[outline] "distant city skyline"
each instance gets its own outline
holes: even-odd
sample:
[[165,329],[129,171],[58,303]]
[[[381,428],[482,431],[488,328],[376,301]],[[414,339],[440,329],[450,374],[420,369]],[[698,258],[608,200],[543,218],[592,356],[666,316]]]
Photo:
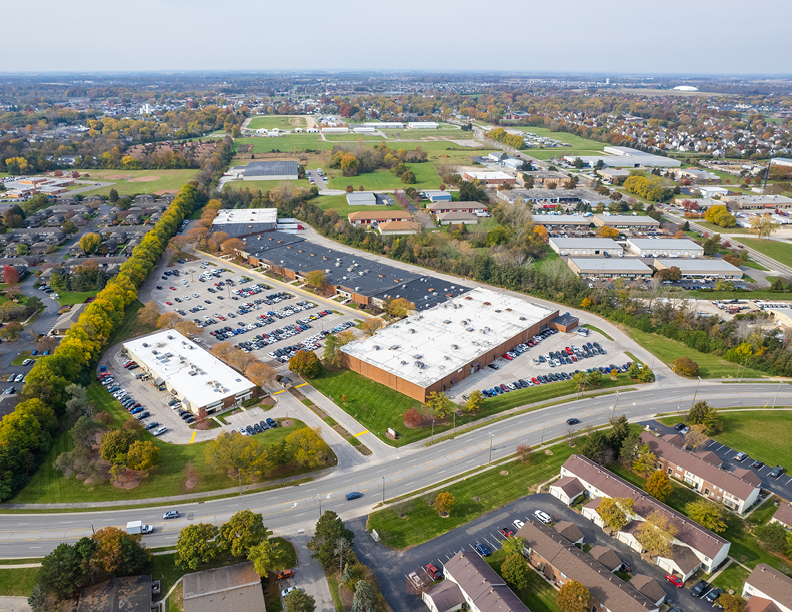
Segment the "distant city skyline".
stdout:
[[615,0],[597,3],[570,0],[562,4],[529,0],[503,5],[489,5],[471,0],[404,0],[397,5],[348,0],[333,4],[307,0],[299,4],[244,0],[229,5],[205,0],[144,0],[122,6],[95,0],[78,0],[68,7],[50,0],[38,0],[36,23],[25,27],[6,27],[0,46],[4,61],[1,72],[179,72],[312,71],[505,72],[547,74],[743,76],[792,74],[792,63],[778,45],[787,38],[786,25],[792,22],[792,3],[757,0],[750,3],[736,0],[668,0],[662,4]]

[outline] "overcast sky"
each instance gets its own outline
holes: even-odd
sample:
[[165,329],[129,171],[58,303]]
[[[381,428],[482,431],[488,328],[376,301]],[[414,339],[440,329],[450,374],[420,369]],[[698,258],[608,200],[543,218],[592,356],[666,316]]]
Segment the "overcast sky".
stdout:
[[7,18],[0,42],[0,72],[70,71],[275,70],[419,70],[630,73],[743,74],[792,74],[792,57],[783,51],[792,19],[792,2],[785,0],[523,0],[499,2],[480,0],[301,0],[135,0],[129,3],[110,0],[74,0],[68,3],[52,0],[37,0],[16,14],[23,22],[16,26]]

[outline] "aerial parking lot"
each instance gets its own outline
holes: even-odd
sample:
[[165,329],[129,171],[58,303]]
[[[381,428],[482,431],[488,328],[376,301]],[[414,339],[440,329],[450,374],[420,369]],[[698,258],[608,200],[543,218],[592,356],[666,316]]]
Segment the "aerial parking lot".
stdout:
[[616,366],[621,371],[626,371],[624,366],[632,360],[614,342],[597,333],[591,333],[587,336],[576,333],[563,333],[552,330],[546,330],[515,350],[509,352],[453,387],[448,394],[457,401],[464,401],[465,397],[475,390],[480,390],[489,397],[521,388],[550,384],[564,380],[571,380],[575,372]]
[[210,348],[218,341],[228,342],[246,352],[252,353],[264,362],[285,363],[298,349],[320,351],[325,336],[355,326],[354,314],[334,308],[330,303],[310,294],[274,282],[270,284],[257,275],[249,276],[205,262],[186,262],[168,269],[157,278],[151,297],[162,311],[175,313],[185,319],[194,321],[205,332],[195,341]]

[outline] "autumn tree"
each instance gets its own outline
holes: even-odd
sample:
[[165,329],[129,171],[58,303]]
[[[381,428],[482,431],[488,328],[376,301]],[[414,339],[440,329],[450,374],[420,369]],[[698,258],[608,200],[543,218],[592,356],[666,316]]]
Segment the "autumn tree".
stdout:
[[0,331],[0,338],[4,339],[8,341],[13,342],[17,340],[24,329],[23,325],[20,322],[13,321],[6,324]]
[[625,526],[633,520],[634,508],[634,500],[630,498],[602,498],[599,505],[596,510],[604,524],[615,531],[619,531]]
[[324,270],[317,269],[317,270],[310,271],[305,274],[305,279],[307,284],[317,290],[321,290],[324,285],[326,281],[326,275]]
[[276,370],[269,365],[259,361],[256,361],[247,366],[244,372],[246,377],[260,387],[264,387],[273,384],[276,378]]
[[361,325],[361,329],[366,336],[372,336],[378,331],[384,327],[384,321],[378,317],[368,317],[363,321]]
[[132,432],[122,429],[115,429],[105,434],[102,438],[100,449],[100,456],[107,461],[111,463],[117,463],[126,462],[126,457],[129,450],[132,445],[136,440],[136,435]]
[[466,413],[470,414],[474,414],[480,411],[484,404],[485,397],[481,390],[473,390],[468,397],[464,409]]
[[619,236],[619,231],[616,227],[603,226],[599,232],[600,237],[605,238],[614,238]]
[[521,591],[527,588],[529,584],[531,570],[528,567],[526,559],[520,554],[514,554],[508,556],[501,566],[501,574],[505,580],[513,590]]
[[415,304],[403,298],[387,298],[383,304],[383,310],[391,316],[399,318],[406,317],[411,312],[415,310]]
[[79,245],[83,252],[87,254],[92,254],[97,250],[101,243],[101,237],[94,233],[88,233],[80,238]]
[[135,441],[129,448],[127,455],[127,465],[130,469],[138,471],[146,471],[151,469],[158,463],[159,457],[159,449],[152,441]]
[[96,545],[92,557],[91,563],[97,567],[106,577],[133,575],[139,573],[149,561],[150,553],[140,545],[141,536],[128,534],[124,530],[113,527],[107,527],[97,531],[92,538]]
[[205,523],[189,524],[180,531],[176,545],[176,565],[182,569],[197,570],[201,563],[208,563],[219,554],[220,548],[215,540],[219,530],[215,525]]
[[729,513],[723,505],[714,503],[706,499],[702,498],[687,504],[685,509],[688,517],[697,523],[710,530],[716,533],[722,533],[727,529],[728,525]]
[[187,245],[191,242],[189,238],[185,236],[180,235],[176,235],[168,241],[168,246],[172,249],[177,257],[183,257],[185,254],[185,249]]
[[688,357],[680,357],[673,360],[672,365],[673,371],[684,376],[693,377],[699,375],[699,367],[697,363]]
[[433,392],[429,394],[425,403],[425,409],[440,419],[444,419],[451,415],[451,413],[456,407],[444,392]]
[[678,532],[678,528],[670,522],[667,516],[659,511],[653,511],[637,528],[635,534],[636,539],[647,552],[652,556],[660,556],[669,557],[671,553],[672,543]]
[[171,329],[175,328],[176,324],[180,322],[184,321],[179,315],[170,312],[166,312],[158,317],[156,321],[157,328],[164,328]]
[[208,443],[204,451],[206,459],[208,465],[213,466],[215,470],[222,472],[239,471],[247,467],[247,456],[244,452],[247,447],[251,445],[258,447],[258,443],[252,438],[247,438],[235,431],[221,433],[212,441]]
[[438,494],[435,499],[434,506],[440,516],[448,516],[455,504],[455,499],[452,493],[447,491]]
[[326,451],[327,447],[321,437],[319,428],[313,429],[306,427],[295,430],[286,437],[286,441],[290,448],[295,459],[301,466],[316,467],[324,464],[327,459]]
[[673,492],[673,487],[671,482],[667,475],[662,470],[655,470],[646,481],[644,488],[651,495],[663,503]]
[[716,409],[708,404],[706,401],[699,401],[691,408],[686,417],[686,423],[689,425],[703,425],[705,435],[713,435],[720,432],[723,426],[722,421]]
[[304,591],[300,590],[295,590],[290,593],[284,598],[285,608],[285,612],[314,612],[316,607],[315,598]]
[[652,452],[651,447],[647,444],[645,444],[639,448],[638,454],[633,464],[633,470],[646,476],[650,471],[654,470],[657,463],[657,456]]
[[153,300],[149,300],[145,305],[138,313],[138,319],[139,323],[147,327],[151,327],[156,324],[160,316],[159,308]]
[[738,595],[727,593],[722,593],[718,599],[718,604],[723,610],[723,612],[744,612],[747,603],[745,599]]
[[10,288],[14,288],[19,282],[19,275],[17,271],[13,266],[9,265],[4,265],[2,269],[3,275],[3,282],[7,284]]
[[281,557],[282,553],[277,542],[275,542],[272,538],[266,537],[260,542],[250,547],[247,558],[254,563],[254,568],[259,575],[263,577],[276,568]]
[[233,557],[247,557],[251,549],[265,540],[268,534],[267,530],[263,523],[263,515],[247,509],[236,512],[227,522],[220,526],[218,536],[222,543],[223,548],[228,549]]
[[576,580],[569,580],[561,586],[556,596],[556,602],[561,612],[588,612],[591,608],[591,603],[592,599],[588,588]]
[[751,222],[751,230],[754,231],[759,239],[768,238],[769,236],[780,228],[780,223],[774,221],[770,214],[765,214],[761,215],[756,215]]
[[703,424],[695,424],[689,426],[687,431],[684,437],[686,446],[691,450],[695,452],[704,448],[708,445],[710,440],[706,433],[706,426]]
[[243,252],[245,248],[245,244],[240,239],[236,238],[232,238],[225,241],[221,244],[221,252],[225,255],[229,256],[234,255],[238,252]]
[[194,336],[202,334],[202,329],[193,321],[181,320],[175,323],[174,328],[175,330],[183,335],[188,336]]
[[314,378],[319,375],[322,371],[321,363],[315,353],[311,351],[301,350],[296,353],[289,361],[289,370],[296,373],[304,376],[309,379]]

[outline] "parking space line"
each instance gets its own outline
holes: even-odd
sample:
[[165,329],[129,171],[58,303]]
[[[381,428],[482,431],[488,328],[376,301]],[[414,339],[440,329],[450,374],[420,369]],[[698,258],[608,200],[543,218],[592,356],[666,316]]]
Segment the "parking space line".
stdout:
[[197,432],[198,431],[193,431],[190,442],[191,445],[194,442]]
[[272,394],[272,395],[276,395],[282,393],[286,392],[284,391],[286,390],[281,390],[277,391],[273,393]]
[[309,383],[303,383],[301,384],[297,385],[293,388],[300,388],[307,385]]
[[369,433],[369,431],[367,430],[365,430],[359,433],[354,435],[354,437],[358,437],[365,434]]

